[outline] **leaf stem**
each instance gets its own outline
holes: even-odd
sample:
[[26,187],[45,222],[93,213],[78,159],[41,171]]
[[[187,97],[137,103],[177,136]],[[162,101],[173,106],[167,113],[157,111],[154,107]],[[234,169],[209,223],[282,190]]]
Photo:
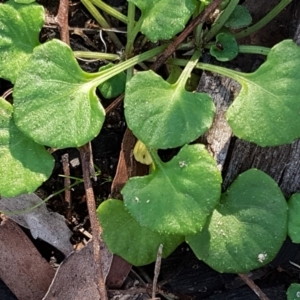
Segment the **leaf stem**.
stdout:
[[250,27],[244,30],[239,32],[234,35],[236,39],[244,38],[244,37],[248,36],[257,31],[263,27],[278,15],[286,6],[292,2],[292,0],[281,0],[272,10],[259,21],[257,23]]
[[[134,29],[135,21],[135,4],[131,2],[129,2],[128,5],[128,16],[127,35],[128,37],[132,36],[132,33]],[[134,38],[133,40],[128,39],[125,48],[125,57],[128,59],[133,56],[133,45],[135,37]],[[131,67],[127,69],[126,78],[126,82],[127,82],[132,78],[133,74],[133,67]]]
[[108,53],[97,52],[81,51],[73,51],[74,56],[78,58],[86,58],[103,60],[116,61],[121,59],[120,55],[116,54]]
[[151,156],[153,162],[155,166],[155,170],[157,167],[157,169],[161,169],[162,165],[162,162],[157,152],[157,149],[149,148],[147,148]]
[[271,48],[259,46],[249,45],[239,45],[239,53],[257,54],[266,55],[270,52]]
[[[100,25],[101,27],[106,28],[110,28],[110,26],[103,16],[100,13],[92,3],[88,0],[81,0],[81,1],[83,4],[93,16]],[[118,50],[120,50],[124,47],[114,32],[111,31],[107,31],[108,36],[109,36],[115,45]]]
[[90,0],[94,5],[101,9],[108,14],[120,21],[126,24],[128,23],[128,19],[124,14],[120,13],[120,12],[109,5],[108,5],[101,0]]
[[185,67],[180,76],[175,84],[176,85],[179,87],[184,89],[184,88],[189,77],[192,71],[197,64],[198,61],[201,55],[201,50],[196,50],[189,61],[187,63]]
[[[128,56],[129,58],[132,54],[133,45],[137,35],[138,35],[139,31],[140,32],[143,21],[143,17],[141,15],[141,17],[135,25],[130,31],[131,32],[127,34],[127,41],[126,45],[125,50],[126,55],[130,55]],[[129,4],[131,3],[130,1]]]
[[[242,82],[246,74],[242,72],[235,71],[230,69],[214,65],[203,63],[201,62],[196,64],[195,68],[196,68],[209,71],[220,74],[224,76],[226,76],[239,82]],[[182,59],[169,59],[166,63],[178,65],[179,66],[183,66],[188,65],[189,61]]]
[[231,0],[227,6],[216,21],[212,26],[210,30],[204,36],[204,41],[207,42],[211,40],[220,30],[228,19],[232,13],[239,2],[239,0]]
[[95,86],[97,86],[121,72],[137,64],[154,56],[162,52],[166,49],[167,45],[163,45],[138,55],[111,68],[95,73],[86,73],[86,77],[87,76],[91,79],[91,83]]

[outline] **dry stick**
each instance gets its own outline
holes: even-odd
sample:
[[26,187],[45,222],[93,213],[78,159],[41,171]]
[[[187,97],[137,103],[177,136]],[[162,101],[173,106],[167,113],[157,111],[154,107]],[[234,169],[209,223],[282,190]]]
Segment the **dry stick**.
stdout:
[[59,28],[61,40],[67,44],[69,45],[70,44],[69,35],[68,17],[69,1],[70,0],[60,0],[60,2],[58,12],[55,18],[55,21]]
[[71,192],[69,186],[71,185],[70,174],[69,161],[69,157],[68,153],[64,153],[66,154],[62,155],[62,159],[63,171],[65,176],[64,179],[65,195],[64,199],[65,205],[66,214],[66,218],[70,223],[72,217],[71,204],[72,200],[71,199]]
[[96,282],[99,292],[101,300],[108,300],[107,295],[102,269],[101,261],[100,240],[101,229],[97,218],[96,209],[95,199],[91,181],[90,178],[90,152],[89,145],[87,144],[79,148],[82,166],[84,183],[85,188],[87,205],[89,214],[93,238],[93,251],[95,267]]
[[[195,27],[201,23],[204,23],[211,13],[213,13],[218,6],[222,1],[223,0],[214,0],[205,10],[201,14],[191,21],[191,22],[185,29],[169,46],[158,58],[156,62],[152,64],[151,69],[155,71],[159,69],[171,55],[175,52],[177,48],[187,37],[193,30]],[[121,103],[124,97],[124,93],[115,100],[106,108],[106,113],[110,112]]]
[[174,42],[170,44],[166,50],[160,55],[156,61],[151,67],[151,69],[155,71],[159,69],[163,64],[173,53],[177,48],[187,37],[193,30],[195,27],[201,23],[204,23],[211,13],[215,11],[215,10],[222,1],[223,0],[215,0],[200,14],[194,19],[191,22],[174,41]]
[[264,300],[269,300],[269,299],[261,290],[253,281],[253,280],[249,278],[247,274],[243,274],[241,273],[237,275],[248,285],[259,298],[259,299]]
[[[95,199],[91,181],[90,179],[91,167],[91,161],[92,157],[90,144],[89,143],[79,148],[81,159],[86,198],[89,215],[93,238],[93,253],[95,265],[95,282],[98,288],[99,294],[101,300],[108,300],[102,269],[101,260],[100,241],[101,228],[97,218],[96,209]],[[55,20],[58,25],[60,29],[61,40],[69,45],[69,37],[68,14],[69,0],[61,0],[60,3],[58,12]]]
[[152,287],[152,299],[154,300],[159,298],[156,298],[157,284],[158,278],[160,271],[162,256],[163,246],[164,245],[160,244],[158,249],[156,262],[155,264],[154,277]]

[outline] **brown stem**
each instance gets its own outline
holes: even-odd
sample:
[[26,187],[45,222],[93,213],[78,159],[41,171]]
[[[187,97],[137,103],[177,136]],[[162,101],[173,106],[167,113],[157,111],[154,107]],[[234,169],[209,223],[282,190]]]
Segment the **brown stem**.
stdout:
[[269,299],[259,287],[255,284],[253,280],[249,278],[247,274],[238,274],[241,279],[248,285],[259,298],[259,299],[264,300],[269,300]]
[[72,202],[71,197],[71,192],[69,186],[71,185],[70,174],[69,161],[69,157],[68,153],[64,153],[66,154],[62,155],[62,159],[63,171],[65,176],[64,180],[65,196],[64,198],[65,210],[66,219],[70,222],[71,222],[72,214],[71,206]]
[[60,2],[58,12],[55,18],[55,21],[59,28],[61,39],[64,42],[69,45],[70,44],[69,35],[68,17],[69,1],[70,0],[60,0]]
[[174,41],[174,42],[170,44],[166,50],[160,55],[156,61],[151,67],[151,69],[155,71],[159,69],[164,63],[173,53],[177,48],[187,37],[193,30],[195,27],[201,23],[204,23],[212,12],[216,11],[215,10],[221,2],[223,0],[215,0],[200,14],[194,19],[189,24]]
[[90,158],[91,154],[89,150],[89,145],[87,144],[79,148],[82,166],[83,175],[86,197],[87,204],[90,220],[93,238],[93,247],[95,267],[95,281],[97,285],[99,292],[101,300],[108,300],[107,295],[104,278],[103,275],[101,262],[100,241],[101,228],[99,222],[97,218],[96,209],[95,199],[91,181],[90,178]]

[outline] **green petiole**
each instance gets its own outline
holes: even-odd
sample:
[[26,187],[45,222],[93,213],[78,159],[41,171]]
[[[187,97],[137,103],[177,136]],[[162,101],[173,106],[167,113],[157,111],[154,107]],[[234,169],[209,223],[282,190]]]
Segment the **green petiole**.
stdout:
[[98,0],[90,0],[94,5],[101,9],[108,14],[120,21],[126,24],[128,23],[128,18],[117,10],[103,2],[104,1]]
[[[110,26],[104,18],[92,3],[88,0],[81,0],[81,1],[83,4],[93,16],[103,29],[104,28],[110,28]],[[117,36],[114,32],[108,31],[107,33],[115,45],[118,50],[120,50],[124,48],[124,47],[120,41]]]
[[227,6],[221,14],[217,20],[212,26],[210,30],[204,35],[204,39],[207,43],[209,41],[218,33],[230,16],[239,2],[239,0],[231,0]]
[[90,78],[91,82],[90,83],[94,86],[96,87],[102,83],[118,74],[123,71],[131,67],[160,53],[166,49],[167,45],[163,45],[138,55],[113,67],[109,69],[105,70],[95,73],[86,73],[86,76]]
[[257,23],[250,27],[234,35],[236,39],[244,38],[244,37],[248,36],[257,31],[263,27],[277,16],[286,6],[292,2],[292,0],[281,0],[272,10],[259,21]]

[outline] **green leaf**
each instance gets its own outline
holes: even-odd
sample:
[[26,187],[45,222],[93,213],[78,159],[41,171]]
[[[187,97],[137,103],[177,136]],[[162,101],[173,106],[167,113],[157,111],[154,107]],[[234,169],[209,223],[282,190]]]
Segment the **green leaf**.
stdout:
[[54,161],[51,155],[46,151],[44,147],[34,142],[22,134],[15,125],[12,117],[13,109],[12,105],[0,97],[0,179],[0,195],[3,197],[13,197],[25,193],[30,193],[36,190],[44,181],[48,179],[51,174],[54,165]]
[[[126,79],[126,73],[122,72],[117,75],[106,81],[98,86],[98,89],[103,96],[103,97],[107,99],[111,99],[116,97],[123,93],[125,89]],[[109,69],[115,64],[111,63],[110,63],[100,68],[99,71],[101,71]]]
[[252,19],[251,15],[246,7],[241,5],[237,5],[235,9],[228,19],[224,25],[225,27],[233,29],[238,29],[249,26],[251,24],[252,20]]
[[253,73],[246,74],[235,72],[238,75],[232,77],[241,83],[242,88],[238,96],[228,110],[226,116],[229,124],[236,136],[240,138],[257,144],[261,146],[272,146],[290,143],[300,137],[300,103],[299,99],[300,91],[299,77],[300,71],[300,48],[291,40],[285,40],[274,46],[270,51],[267,57],[267,61],[260,66],[258,70]]
[[291,196],[288,202],[289,211],[288,214],[288,234],[291,239],[294,243],[300,243],[300,217],[299,219],[300,211],[300,193],[296,193]]
[[128,126],[133,132],[136,137],[149,147],[164,149],[177,147],[193,141],[208,130],[212,123],[215,109],[214,105],[209,95],[204,93],[193,93],[185,91],[180,83],[170,84],[165,81],[159,76],[152,71],[146,71],[137,73],[129,82],[126,87],[126,93],[124,102],[125,112],[125,116]]
[[0,77],[8,80],[14,83],[19,73],[32,53],[34,48],[39,45],[39,34],[44,22],[44,10],[42,6],[35,4],[25,5],[16,3],[11,0],[4,4],[0,4]]
[[72,50],[65,44],[58,40],[52,40],[36,48],[35,49],[26,66],[18,77],[14,89],[15,123],[21,131],[38,143],[56,148],[78,147],[86,143],[95,137],[99,133],[104,121],[105,112],[95,93],[95,84],[90,79],[92,75],[82,71],[74,57]]
[[210,54],[216,58],[218,60],[224,62],[229,61],[233,59],[238,55],[239,49],[238,45],[233,35],[229,33],[219,33],[216,37],[216,41],[215,45],[212,45],[210,49]]
[[185,25],[192,15],[196,7],[196,4],[194,0],[146,0],[148,1],[140,0],[127,0],[137,6],[142,12],[142,21],[141,32],[146,35],[149,40],[153,42],[157,42],[159,40],[169,40],[184,29]]
[[157,252],[159,245],[163,245],[163,256],[164,258],[171,254],[184,240],[183,236],[169,235],[162,235],[140,226],[138,222],[132,218],[128,212],[124,208],[123,201],[115,200],[110,199],[110,200],[105,201],[98,207],[97,212],[103,231],[102,236],[108,247],[111,252],[120,256],[135,266],[140,266],[148,264],[156,260]]
[[219,272],[236,273],[246,273],[269,263],[276,255],[286,237],[287,229],[287,205],[284,196],[274,180],[263,172],[255,169],[250,169],[239,176],[235,181],[222,196],[220,203],[214,211],[210,219],[203,230],[196,235],[186,237],[187,241],[190,245],[197,257]]
[[221,177],[214,160],[209,154],[203,145],[195,144],[197,145],[186,145],[180,151],[172,160],[166,163],[155,160],[155,170],[149,175],[142,177],[136,177],[130,178],[121,192],[124,199],[125,207],[136,220],[143,226],[160,233],[166,233],[184,235],[199,232],[205,223],[206,219],[211,213],[219,199],[220,191]]
[[287,291],[287,300],[299,300],[300,298],[300,284],[294,283],[292,283],[289,287]]

